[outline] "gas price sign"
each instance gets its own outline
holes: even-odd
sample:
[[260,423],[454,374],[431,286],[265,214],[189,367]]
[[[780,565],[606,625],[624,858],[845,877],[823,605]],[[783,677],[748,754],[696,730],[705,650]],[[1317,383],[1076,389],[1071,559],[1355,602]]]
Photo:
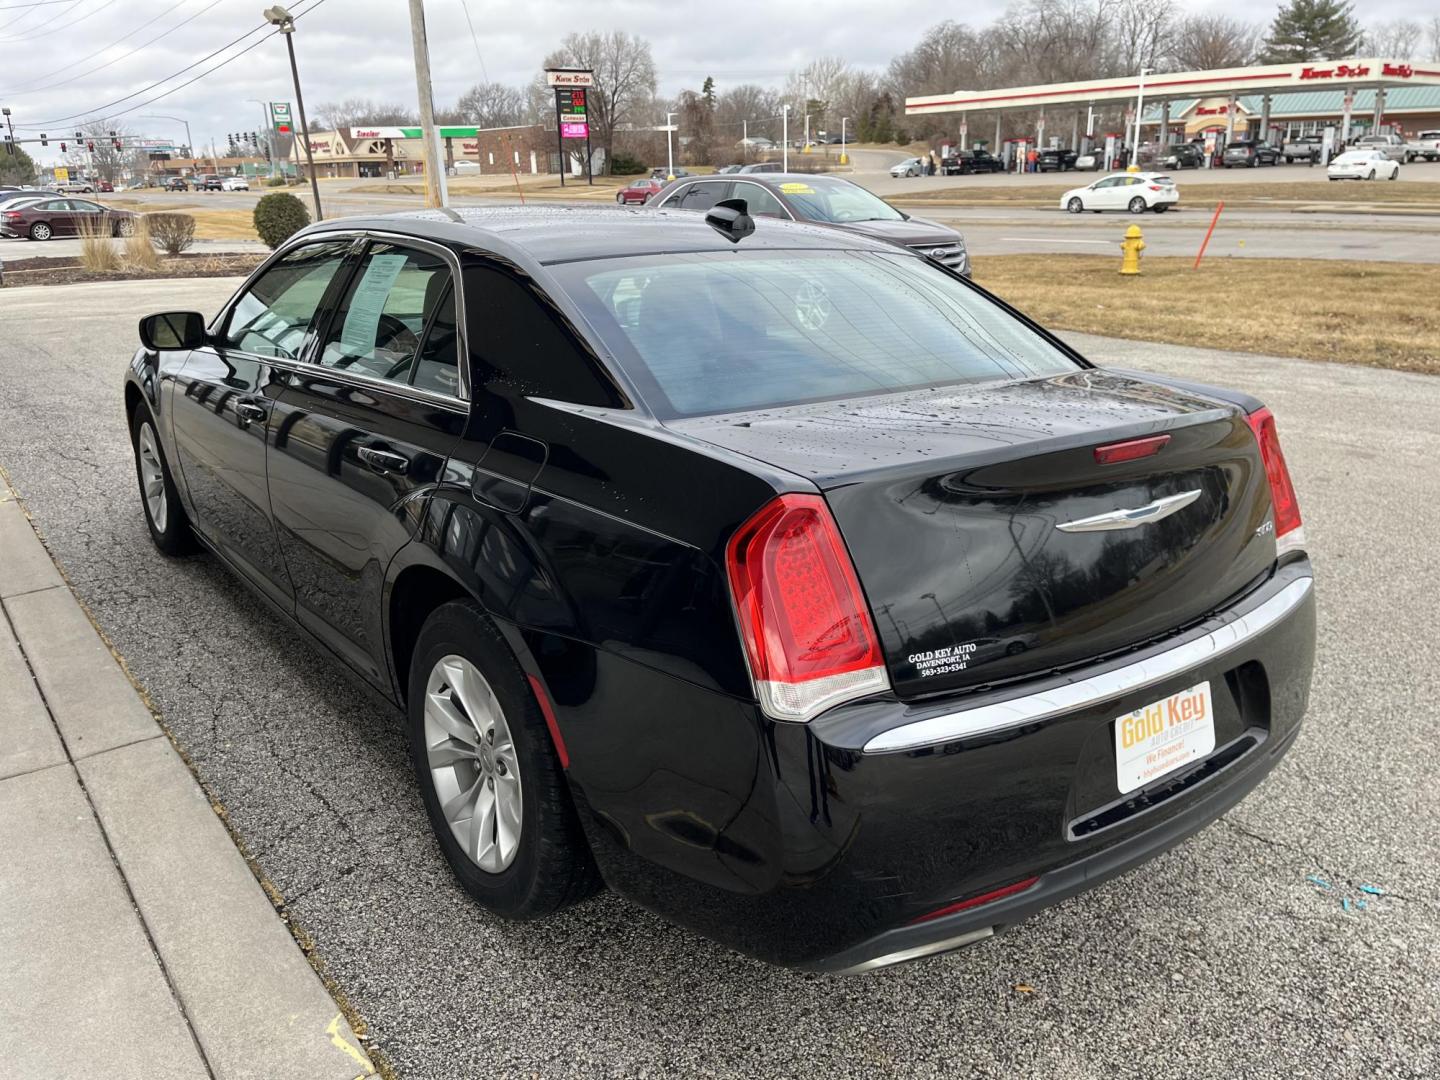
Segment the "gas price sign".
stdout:
[[574,138],[583,139],[588,137],[587,89],[581,88],[562,88],[556,88],[557,114],[562,138]]

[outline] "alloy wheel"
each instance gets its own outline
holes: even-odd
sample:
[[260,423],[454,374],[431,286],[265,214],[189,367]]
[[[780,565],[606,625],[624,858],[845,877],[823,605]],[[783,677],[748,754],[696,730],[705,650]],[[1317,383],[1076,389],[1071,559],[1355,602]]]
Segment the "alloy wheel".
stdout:
[[503,710],[491,686],[476,666],[460,655],[441,657],[428,676],[424,709],[424,731],[427,760],[441,812],[466,856],[486,873],[499,874],[511,865],[519,849],[523,816],[522,785],[515,745]]
[[1080,214],[1083,210],[1083,201],[1078,197],[1072,197],[1067,204],[1067,211],[1073,214]]
[[52,233],[50,226],[44,223],[37,223],[31,227],[30,233],[31,238],[38,241],[43,241],[47,240],[51,237]]
[[147,511],[157,531],[164,534],[168,521],[168,504],[165,487],[164,468],[157,445],[154,429],[150,423],[144,422],[140,428],[137,451],[143,496]]

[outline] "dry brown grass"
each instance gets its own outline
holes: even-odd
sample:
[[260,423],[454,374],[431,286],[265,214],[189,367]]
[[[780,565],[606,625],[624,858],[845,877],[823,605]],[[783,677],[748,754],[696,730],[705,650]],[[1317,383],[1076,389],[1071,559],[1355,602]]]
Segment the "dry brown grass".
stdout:
[[[1333,182],[1325,180],[1267,183],[1261,182],[1229,184],[1190,182],[1195,173],[1173,172],[1181,193],[1181,206],[1213,208],[1222,199],[1228,207],[1270,207],[1282,209],[1331,203],[1380,205],[1390,209],[1440,210],[1440,182]],[[968,177],[955,178],[954,187],[889,196],[891,203],[966,206],[1012,205],[1058,207],[1060,197],[1068,190],[1092,182],[1097,173],[1073,173],[1053,186],[1005,185],[998,183],[967,184]]]
[[97,215],[81,217],[79,223],[79,235],[81,242],[80,264],[87,270],[95,272],[111,272],[119,270],[122,261],[112,239],[112,226],[106,218]]
[[124,241],[123,262],[128,270],[153,271],[158,267],[159,259],[151,240],[148,216],[139,214],[134,220],[134,232]]
[[139,213],[172,211],[186,214],[194,218],[196,223],[195,238],[218,240],[231,239],[258,240],[252,221],[253,208],[249,207],[241,209],[212,209],[198,208],[182,203],[124,198],[113,198],[106,201],[111,205],[133,210]]
[[1213,258],[1194,271],[1190,258],[1146,257],[1139,277],[1121,277],[1119,256],[1037,254],[976,257],[974,280],[1047,327],[1144,340],[1375,366],[1440,375],[1440,265],[1328,260]]

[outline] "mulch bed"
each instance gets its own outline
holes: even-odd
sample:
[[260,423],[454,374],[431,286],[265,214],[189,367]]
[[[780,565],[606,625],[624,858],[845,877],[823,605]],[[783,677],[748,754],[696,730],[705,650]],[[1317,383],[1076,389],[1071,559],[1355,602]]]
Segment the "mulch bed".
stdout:
[[33,285],[53,285],[111,281],[214,277],[247,274],[263,261],[263,254],[209,254],[197,253],[171,257],[162,256],[155,270],[126,269],[110,272],[96,272],[85,270],[79,258],[42,256],[4,260],[3,281],[5,288]]

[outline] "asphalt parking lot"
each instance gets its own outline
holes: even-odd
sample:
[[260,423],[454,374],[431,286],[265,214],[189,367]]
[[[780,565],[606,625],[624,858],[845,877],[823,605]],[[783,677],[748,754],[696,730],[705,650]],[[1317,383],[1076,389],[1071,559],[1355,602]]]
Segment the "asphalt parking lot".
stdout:
[[153,551],[143,524],[119,394],[140,313],[165,308],[215,309],[237,282],[215,279],[0,290],[0,459],[55,557],[354,1005],[400,1076],[677,1076],[1433,1077],[1440,1073],[1440,791],[1435,748],[1440,727],[1440,638],[1435,628],[1440,522],[1440,381],[1423,375],[1076,337],[1094,360],[1238,386],[1262,396],[1277,414],[1317,570],[1321,618],[1315,688],[1305,731],[1286,761],[1242,806],[1174,852],[971,951],[857,978],[825,978],[772,969],[693,936],[608,894],[542,924],[500,925],[473,907],[453,882],[433,842],[412,780],[399,721],[339,674],[206,555],[171,563]]

